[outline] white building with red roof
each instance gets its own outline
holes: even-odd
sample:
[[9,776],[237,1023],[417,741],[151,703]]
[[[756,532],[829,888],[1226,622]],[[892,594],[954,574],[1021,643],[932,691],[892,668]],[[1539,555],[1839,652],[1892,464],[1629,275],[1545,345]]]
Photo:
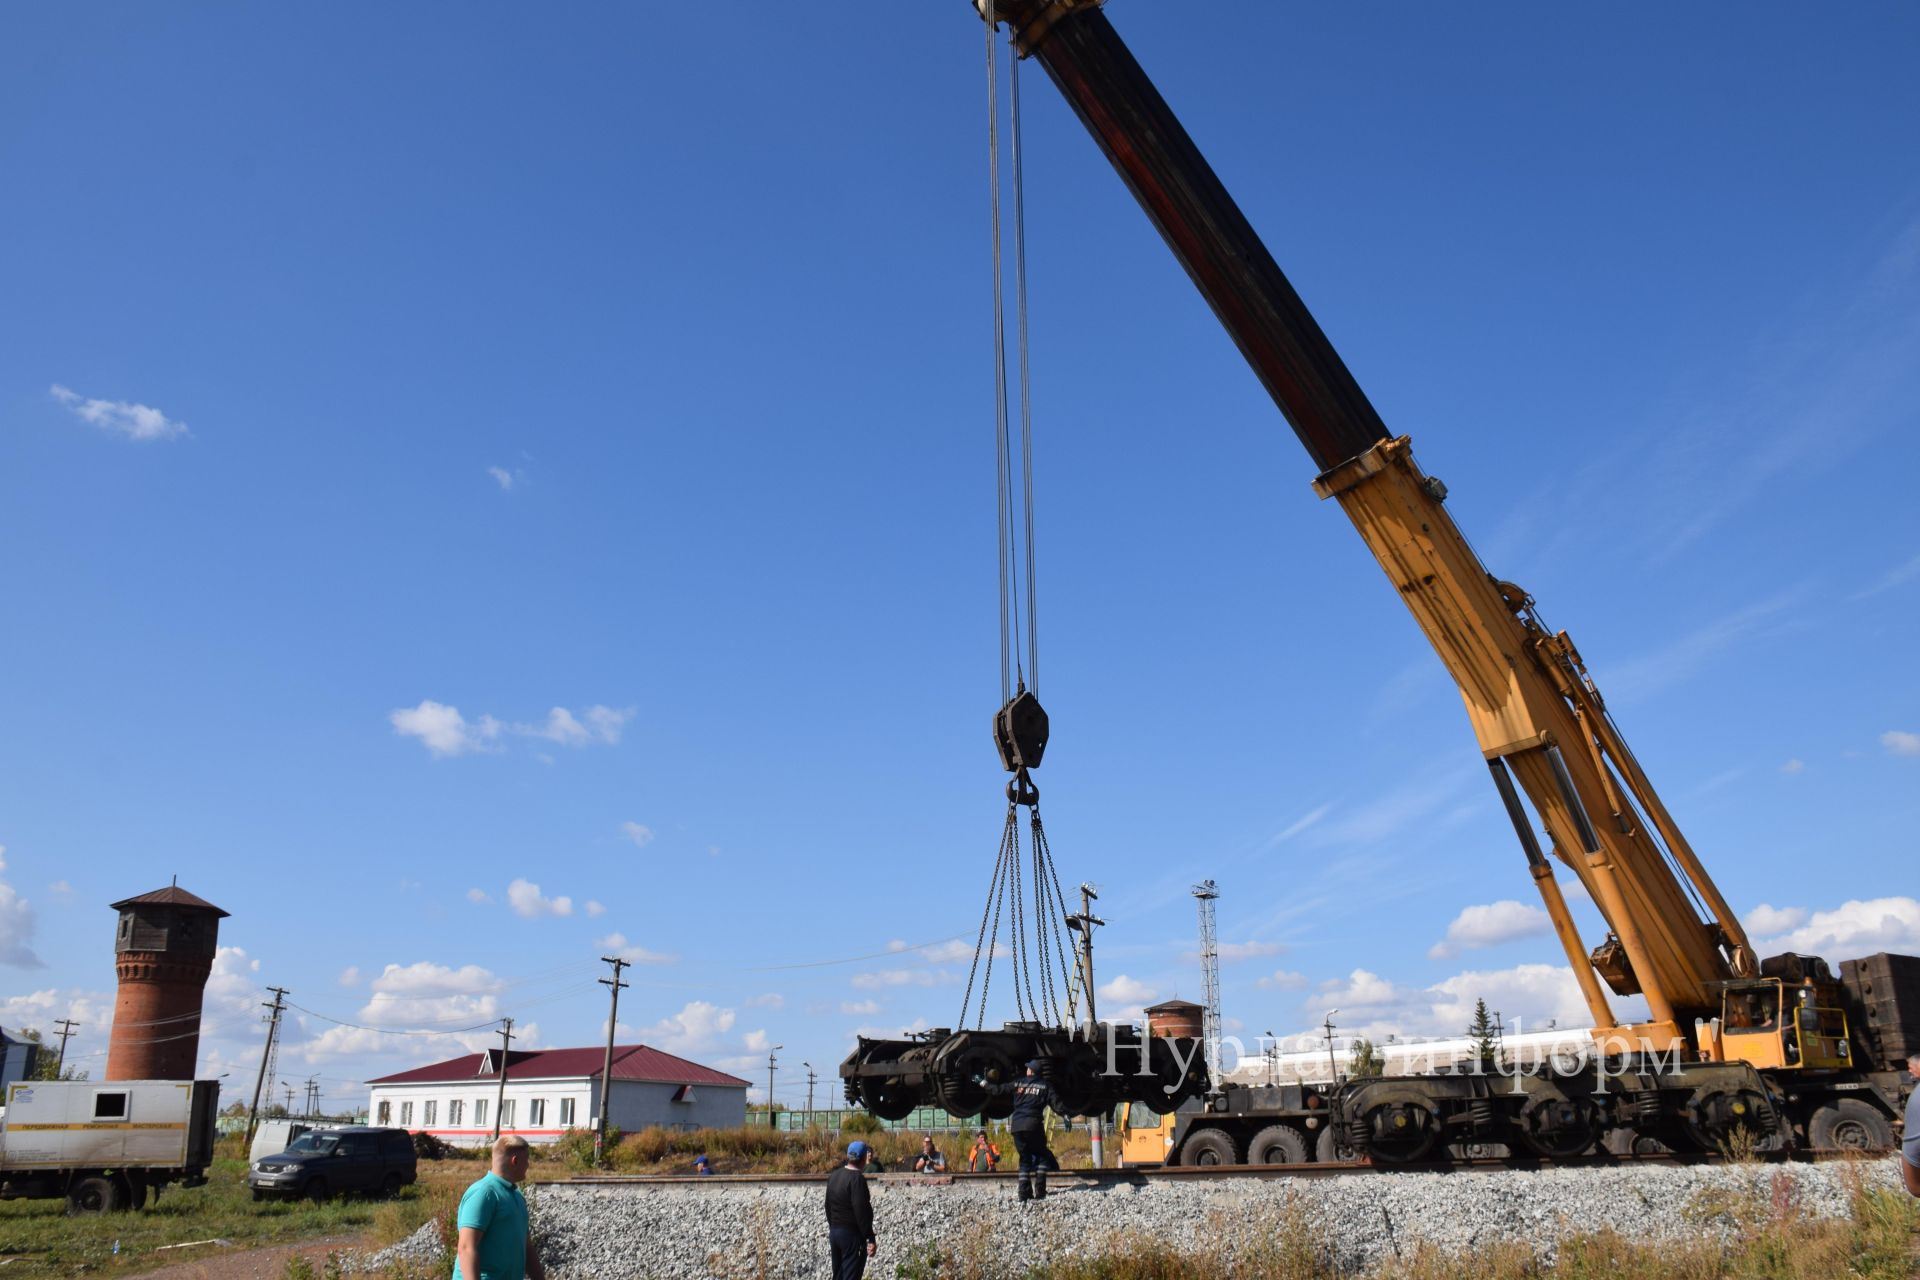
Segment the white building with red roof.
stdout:
[[[497,1117],[501,1134],[517,1134],[531,1143],[552,1142],[568,1130],[596,1127],[605,1047],[512,1051],[506,1058],[506,1081],[502,1087],[500,1049],[471,1054],[370,1081],[370,1123],[428,1133],[449,1143],[472,1146],[491,1142]],[[680,1129],[742,1126],[745,1122],[747,1081],[643,1045],[614,1047],[608,1109],[611,1124],[624,1133],[652,1126]]]

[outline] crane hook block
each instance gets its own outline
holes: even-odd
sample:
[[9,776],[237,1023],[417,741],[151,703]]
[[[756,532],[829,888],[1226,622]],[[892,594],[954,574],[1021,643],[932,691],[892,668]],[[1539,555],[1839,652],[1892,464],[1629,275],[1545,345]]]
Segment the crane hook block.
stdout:
[[993,719],[994,738],[1004,768],[1012,773],[1039,767],[1047,743],[1049,728],[1048,716],[1032,691],[1023,689],[998,710]]

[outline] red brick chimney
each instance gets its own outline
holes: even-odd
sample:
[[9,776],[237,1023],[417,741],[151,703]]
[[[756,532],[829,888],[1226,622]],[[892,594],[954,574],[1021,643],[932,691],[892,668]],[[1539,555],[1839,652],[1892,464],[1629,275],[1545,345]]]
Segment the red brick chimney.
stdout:
[[230,914],[175,885],[110,904],[120,913],[115,947],[118,984],[114,1020],[104,1077],[108,1080],[141,1079],[192,1080],[195,1073],[204,990],[216,952],[218,920]]

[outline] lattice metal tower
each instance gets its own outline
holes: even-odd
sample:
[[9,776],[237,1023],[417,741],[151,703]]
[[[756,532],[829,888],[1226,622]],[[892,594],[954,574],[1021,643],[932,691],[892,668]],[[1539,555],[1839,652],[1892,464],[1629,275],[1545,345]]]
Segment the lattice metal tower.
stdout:
[[1214,902],[1219,897],[1215,881],[1208,879],[1193,887],[1192,892],[1198,904],[1202,964],[1205,990],[1204,1036],[1206,1060],[1217,1084],[1219,1074],[1221,1021],[1217,943]]

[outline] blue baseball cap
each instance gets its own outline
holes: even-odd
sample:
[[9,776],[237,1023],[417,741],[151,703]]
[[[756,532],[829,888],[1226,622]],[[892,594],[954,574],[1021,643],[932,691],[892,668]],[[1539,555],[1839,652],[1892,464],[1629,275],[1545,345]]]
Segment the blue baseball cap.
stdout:
[[1044,1061],[1041,1059],[1034,1059],[1026,1063],[1026,1068],[1037,1073],[1044,1070]]
[[848,1145],[847,1154],[850,1159],[858,1159],[867,1155],[870,1150],[869,1145],[863,1141],[856,1140]]

